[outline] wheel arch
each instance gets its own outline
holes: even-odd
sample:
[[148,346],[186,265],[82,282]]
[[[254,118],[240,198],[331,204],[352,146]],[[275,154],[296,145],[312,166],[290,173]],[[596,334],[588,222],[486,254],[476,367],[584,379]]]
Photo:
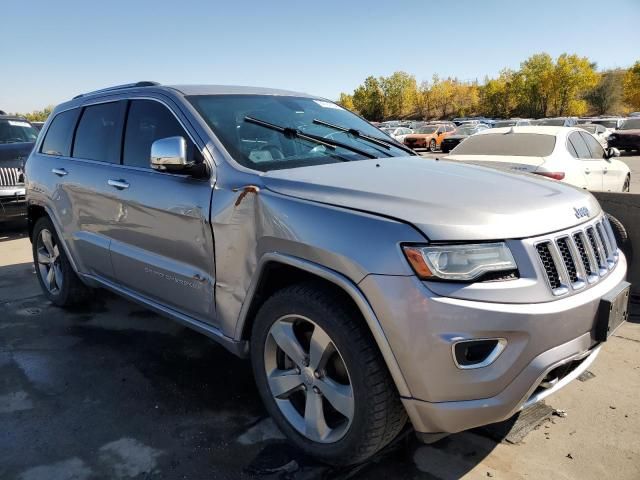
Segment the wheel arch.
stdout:
[[373,310],[364,295],[353,282],[343,275],[320,265],[303,259],[277,253],[267,253],[261,258],[241,309],[235,331],[235,338],[249,343],[253,321],[258,310],[263,303],[271,294],[280,289],[291,284],[307,280],[313,280],[335,290],[336,294],[341,295],[352,304],[368,327],[381,353],[400,395],[404,397],[410,397],[410,392],[408,387],[382,328]]
[[29,203],[27,207],[28,221],[28,231],[29,239],[33,241],[32,237],[34,227],[38,220],[43,217],[49,218],[56,232],[58,238],[62,246],[74,272],[79,273],[74,257],[72,256],[58,223],[55,217],[48,207],[33,203]]

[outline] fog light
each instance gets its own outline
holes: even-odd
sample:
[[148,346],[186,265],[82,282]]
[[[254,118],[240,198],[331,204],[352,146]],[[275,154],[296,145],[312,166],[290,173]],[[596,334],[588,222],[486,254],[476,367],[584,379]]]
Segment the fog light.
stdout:
[[461,369],[472,369],[485,367],[493,363],[503,351],[507,343],[506,339],[502,338],[491,338],[489,339],[478,339],[464,340],[454,343],[452,347],[453,358],[457,367]]

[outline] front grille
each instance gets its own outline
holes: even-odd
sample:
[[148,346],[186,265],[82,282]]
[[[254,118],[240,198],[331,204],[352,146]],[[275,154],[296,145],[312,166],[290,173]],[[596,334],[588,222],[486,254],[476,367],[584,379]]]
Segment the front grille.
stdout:
[[544,239],[537,242],[535,246],[540,262],[549,285],[555,295],[562,295],[568,293],[570,289],[576,290],[584,288],[586,284],[593,284],[600,280],[608,271],[613,269],[618,259],[617,247],[612,230],[606,218],[601,218],[578,231],[568,232],[553,239]]
[[22,169],[15,167],[2,167],[0,170],[0,186],[15,186],[23,183]]
[[562,286],[559,274],[552,255],[550,246],[552,242],[545,242],[537,245],[536,247],[550,285],[554,291]]

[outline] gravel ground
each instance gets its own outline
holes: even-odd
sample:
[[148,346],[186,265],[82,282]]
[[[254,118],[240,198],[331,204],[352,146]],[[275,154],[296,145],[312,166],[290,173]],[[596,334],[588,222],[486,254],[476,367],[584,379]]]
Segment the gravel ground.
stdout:
[[640,317],[632,317],[606,345],[591,369],[594,377],[584,382],[576,381],[546,401],[551,408],[566,410],[566,417],[553,416],[543,421],[518,444],[510,444],[484,432],[464,432],[430,446],[419,444],[409,432],[391,448],[357,470],[332,470],[298,454],[283,438],[266,415],[254,387],[249,363],[235,358],[204,337],[99,289],[89,307],[67,311],[52,306],[41,295],[30,260],[30,243],[21,231],[0,229],[0,273],[0,476],[3,480],[166,479],[308,479],[325,478],[376,479],[525,478],[640,479],[640,405]]

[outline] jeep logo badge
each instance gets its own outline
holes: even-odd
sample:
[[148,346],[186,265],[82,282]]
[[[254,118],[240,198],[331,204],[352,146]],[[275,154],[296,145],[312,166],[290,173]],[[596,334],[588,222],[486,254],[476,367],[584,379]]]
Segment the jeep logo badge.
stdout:
[[588,217],[589,215],[589,211],[587,207],[575,208],[574,206],[574,210],[576,218],[581,219],[579,218]]

